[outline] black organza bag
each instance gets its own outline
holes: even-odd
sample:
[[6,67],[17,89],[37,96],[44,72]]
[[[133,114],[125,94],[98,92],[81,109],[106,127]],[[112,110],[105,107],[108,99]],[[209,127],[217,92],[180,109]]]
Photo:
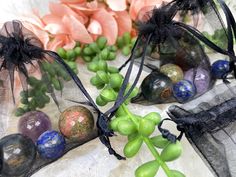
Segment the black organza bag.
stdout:
[[[195,98],[209,90],[214,84],[215,80],[211,74],[211,67],[209,59],[203,48],[198,40],[191,34],[183,29],[176,26],[174,30],[180,30],[176,37],[173,38],[172,34],[163,43],[159,44],[159,52],[156,48],[150,53],[149,57],[148,54],[145,59],[145,67],[147,71],[151,72],[142,82],[139,95],[132,99],[132,103],[146,104],[144,105],[157,104],[168,103],[177,101],[182,103],[190,100]],[[174,86],[181,85],[179,84],[192,88],[188,91],[190,95],[186,97],[177,96],[178,92],[177,90],[175,95],[173,91]],[[157,58],[153,55],[154,50],[158,53]]]
[[[120,69],[122,69],[133,57],[139,68],[143,68],[152,73],[145,78],[141,85],[139,95],[131,100],[134,103],[138,103],[147,105],[152,104],[168,103],[170,102],[177,101],[183,103],[191,100],[203,94],[213,86],[215,81],[211,74],[211,68],[209,59],[204,50],[202,43],[211,47],[207,38],[196,29],[191,26],[184,24],[185,23],[175,21],[174,18],[180,9],[175,3],[171,3],[164,5],[164,4],[159,8],[155,8],[141,17],[137,23],[139,32],[137,43],[134,47],[134,51],[129,59]],[[181,87],[185,87],[185,91],[181,92]]]
[[[135,63],[138,64],[139,68],[146,68],[151,74],[146,77],[142,83],[140,88],[140,92],[138,96],[132,99],[132,103],[138,103],[147,105],[154,104],[167,103],[177,101],[181,103],[184,103],[196,98],[212,88],[216,78],[225,79],[226,75],[220,77],[213,75],[209,59],[204,49],[208,48],[216,53],[225,55],[227,61],[230,61],[229,71],[231,72],[233,67],[232,65],[234,56],[231,39],[233,34],[225,28],[225,26],[218,11],[215,7],[215,3],[210,1],[204,5],[205,13],[209,21],[213,21],[217,24],[211,26],[216,27],[215,32],[222,30],[222,36],[219,40],[221,44],[216,43],[213,39],[193,26],[184,23],[180,21],[175,21],[174,18],[184,6],[180,6],[181,4],[174,1],[168,4],[163,5],[159,8],[155,8],[139,19],[138,23],[139,34],[138,41],[129,60],[119,69],[121,69],[133,58],[135,58]],[[196,14],[203,10],[203,7],[197,7],[198,10],[193,10],[192,13]],[[226,11],[221,1],[219,2],[224,12]],[[187,11],[191,11],[191,9],[186,8]],[[227,13],[231,17],[231,13]]]
[[227,85],[223,84],[218,85],[213,89],[202,96],[180,107],[178,106],[172,106],[168,109],[168,113],[170,117],[177,125],[178,130],[180,130],[185,133],[185,135],[191,144],[215,175],[221,177],[232,177],[236,176],[235,162],[236,158],[236,153],[235,130],[236,122],[235,111],[236,105],[235,90],[236,92],[235,82],[231,82],[233,83]]
[[[55,52],[44,50],[40,41],[32,32],[27,29],[18,21],[6,22],[0,32],[0,96],[0,100],[1,104],[0,108],[1,128],[0,151],[0,172],[1,176],[30,176],[43,167],[55,161],[72,149],[77,147],[99,136],[101,141],[108,149],[110,154],[114,155],[119,159],[125,159],[115,152],[111,146],[109,137],[113,136],[113,132],[108,127],[109,121],[119,107],[126,99],[132,91],[133,86],[124,94],[129,78],[130,77],[126,77],[114,106],[105,113],[102,113],[96,105],[75,73]],[[15,125],[19,126],[17,134]],[[10,119],[12,124],[7,125]],[[126,75],[130,75],[128,70]]]
[[[210,0],[173,0],[171,4],[178,6],[179,12],[178,10],[179,21],[181,21],[185,23],[193,26],[199,30],[209,39],[220,47],[226,49],[226,47],[225,43],[227,40],[227,30],[223,21],[223,19],[221,11],[221,7],[220,3],[224,3],[224,1],[220,0],[216,1]],[[210,52],[212,52],[211,49]]]
[[[181,21],[188,23],[191,19],[193,23],[192,24],[196,27],[198,27],[199,24],[198,24],[201,19],[199,18],[205,18],[205,20],[213,26],[213,24],[216,25],[218,25],[213,28],[215,28],[218,26],[219,20],[222,26],[223,25],[224,25],[223,21],[219,12],[219,8],[220,6],[215,2],[217,1],[209,0],[174,0],[169,3],[176,5],[177,6],[178,6],[179,11],[178,13]],[[214,19],[216,21],[211,21]],[[214,17],[217,16],[217,18]]]

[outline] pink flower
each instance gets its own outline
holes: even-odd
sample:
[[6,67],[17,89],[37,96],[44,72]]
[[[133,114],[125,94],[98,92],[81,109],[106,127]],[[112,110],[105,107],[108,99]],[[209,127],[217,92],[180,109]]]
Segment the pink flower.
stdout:
[[[100,9],[100,10],[96,12],[92,15],[91,19],[97,21],[99,23],[102,30],[102,35],[106,37],[108,41],[108,44],[114,44],[118,35],[118,27],[117,23],[115,19],[112,15],[112,14],[108,12],[104,9]],[[90,28],[93,28],[92,24],[90,24]]]
[[107,5],[108,3],[109,8],[113,10],[114,11],[123,11],[127,9],[127,5],[126,0],[106,0]]
[[93,40],[89,33],[88,32],[85,26],[85,24],[88,20],[86,16],[82,14],[77,13],[71,9],[71,8],[64,4],[56,3],[50,3],[49,6],[51,14],[45,15],[42,19],[45,25],[44,29],[50,33],[54,39],[53,40],[49,42],[48,47],[49,49],[54,50],[59,47],[62,47],[66,49],[70,49],[74,47],[76,43],[75,41],[79,41],[83,43],[91,43]]
[[[123,11],[111,11],[115,9],[106,9],[106,5],[96,2],[98,1],[94,1],[90,2],[86,2],[74,4],[69,4],[67,5],[77,12],[82,12],[87,15],[90,15],[89,23],[87,27],[87,28],[93,39],[95,39],[100,35],[107,37],[108,41],[108,44],[114,44],[118,35],[122,35],[125,32],[130,32],[132,28],[132,21],[129,16],[129,15],[126,10],[122,9],[126,9],[126,7],[121,9],[121,8],[115,10],[121,10]],[[119,2],[121,1],[117,1],[115,2]]]
[[132,28],[132,21],[128,12],[126,11],[116,11],[118,12],[114,12],[114,16],[117,22],[118,26],[118,34],[119,36],[123,35],[123,33],[127,32],[131,32]]
[[31,23],[27,23],[29,29],[36,33],[36,34],[42,41],[46,49],[55,50],[59,47],[62,47],[66,49],[70,49],[74,47],[77,41],[84,43],[90,43],[94,41],[99,36],[106,36],[109,45],[115,44],[117,37],[125,32],[131,32],[132,28],[132,21],[126,9],[127,5],[125,0],[121,0],[117,1],[107,0],[108,7],[105,3],[100,3],[96,0],[89,2],[85,0],[61,0],[61,3],[50,3],[49,6],[50,13],[40,18],[38,14],[35,14],[27,20]]
[[[138,15],[142,9],[142,13],[144,13],[150,11],[154,7],[158,7],[164,2],[169,2],[172,0],[130,0],[130,8],[129,10],[130,16],[132,20],[136,20],[138,16]],[[148,7],[150,8],[147,8]]]
[[37,10],[33,10],[33,14],[30,15],[32,16],[26,17],[26,21],[23,22],[23,25],[28,29],[34,33],[39,39],[42,43],[45,49],[46,47],[47,49],[47,45],[49,41],[49,35],[44,29],[44,24],[40,18]]
[[61,0],[62,3],[79,3],[86,2],[86,0]]

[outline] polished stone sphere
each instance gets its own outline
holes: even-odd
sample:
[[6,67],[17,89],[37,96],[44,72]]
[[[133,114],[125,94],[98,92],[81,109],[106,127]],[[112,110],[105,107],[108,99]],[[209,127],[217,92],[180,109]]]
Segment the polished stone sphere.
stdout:
[[154,71],[146,77],[143,81],[141,85],[141,90],[142,94],[146,100],[152,102],[156,103],[160,103],[164,102],[169,99],[172,95],[172,82],[169,77],[159,72],[155,71]]
[[205,92],[209,89],[211,80],[210,73],[210,71],[208,71],[200,67],[196,68],[193,68],[187,71],[184,76],[184,79],[189,81],[193,84],[195,85],[197,93],[200,94],[204,93]]
[[173,94],[174,96],[180,103],[185,102],[191,99],[196,93],[196,89],[195,87],[190,81],[186,80],[182,80],[180,81],[173,86]]
[[56,159],[62,156],[64,153],[66,143],[64,138],[59,132],[52,130],[51,131],[47,131],[45,132],[41,135],[40,136],[37,141],[37,148],[39,153],[42,158],[49,159]]
[[15,176],[19,176],[23,174],[28,172],[31,168],[35,160],[36,156],[36,148],[33,141],[28,137],[21,134],[12,134],[2,138],[0,141],[1,163],[1,172],[2,176],[7,176],[11,177]]
[[75,141],[80,140],[85,138],[90,134],[94,127],[94,119],[92,113],[86,107],[82,106],[72,106],[63,111],[60,116],[59,121],[59,128],[62,134],[67,138]]
[[48,116],[44,113],[40,111],[31,111],[29,112],[28,112],[21,117],[18,124],[18,128],[19,132],[29,137],[35,142],[36,142],[39,136],[43,133],[48,130],[51,130],[51,122]]
[[161,65],[160,72],[166,75],[171,79],[173,83],[177,83],[179,81],[183,79],[184,75],[182,70],[178,65],[172,64],[166,64],[162,66]]
[[223,60],[219,60],[215,61],[212,65],[212,69],[211,67],[212,74],[215,78],[222,79],[222,78],[229,70],[229,61]]

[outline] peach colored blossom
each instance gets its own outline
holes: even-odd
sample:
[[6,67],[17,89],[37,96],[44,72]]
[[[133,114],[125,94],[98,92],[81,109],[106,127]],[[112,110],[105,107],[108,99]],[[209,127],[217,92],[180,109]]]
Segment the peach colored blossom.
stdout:
[[23,22],[23,24],[26,28],[34,33],[39,39],[42,43],[45,49],[47,49],[47,45],[49,41],[49,34],[44,30],[43,30],[37,26],[29,22]]
[[[87,21],[87,16],[86,16],[82,13],[77,13],[74,11],[68,6],[64,4],[56,3],[51,3],[53,2],[49,3],[49,7],[51,14],[55,16],[62,17],[65,15],[71,15],[75,17],[79,20],[83,20],[82,23],[86,23]],[[84,18],[81,18],[82,17]]]
[[48,43],[48,49],[55,51],[57,48],[62,47],[66,49],[70,49],[75,48],[73,47],[77,44],[76,43],[69,35],[59,34],[53,37],[55,38],[51,40],[53,41],[50,41],[50,43]]
[[40,17],[36,12],[33,17],[29,21],[33,24],[27,24],[30,29],[41,39],[46,49],[54,50],[59,47],[67,49],[74,48],[76,41],[80,41],[82,43],[90,43],[94,41],[97,37],[102,35],[106,37],[109,45],[115,44],[117,37],[121,35],[125,32],[132,32],[132,21],[126,9],[127,7],[127,2],[124,0],[106,0],[107,5],[96,0],[88,2],[85,0],[61,0],[60,3],[49,3],[49,7],[50,13],[42,17]]
[[[172,0],[130,0],[130,8],[129,10],[130,16],[132,20],[136,20],[141,9],[144,8],[148,6],[158,7],[164,2],[169,2]],[[149,10],[148,8],[147,11]]]
[[108,3],[109,8],[113,10],[114,11],[122,11],[126,10],[127,7],[126,0],[106,0],[107,5]]
[[68,6],[76,12],[80,14],[82,13],[86,15],[90,15],[94,12],[98,10],[100,9],[98,8],[100,8],[98,3],[96,2],[98,1],[94,1],[90,2],[86,2],[75,4],[67,4]]
[[44,28],[46,31],[53,35],[60,34],[69,34],[67,27],[63,25],[61,18],[53,15],[47,15],[42,18],[43,22],[46,24]]
[[114,11],[114,16],[116,20],[118,27],[118,34],[119,36],[123,35],[123,33],[127,32],[131,32],[132,28],[132,21],[130,17],[128,12],[126,11],[116,11],[115,13]]
[[61,0],[62,3],[79,3],[86,2],[86,0]]
[[83,15],[82,16],[78,13],[72,10],[71,8],[64,4],[55,3],[51,3],[50,2],[49,7],[51,13],[44,16],[44,17],[41,18],[45,25],[44,30],[45,30],[50,33],[51,37],[53,38],[48,44],[47,48],[51,50],[54,50],[59,47],[64,47],[62,48],[68,49],[73,48],[75,45],[75,41],[79,41],[83,43],[91,43],[93,40],[89,33],[88,32],[85,26],[85,24],[88,20],[87,16],[81,13]]
[[91,19],[91,21],[87,29],[88,29],[89,32],[96,35],[102,35],[102,26],[101,25],[97,20]]
[[47,49],[47,45],[49,41],[49,37],[48,33],[44,30],[44,24],[42,20],[40,18],[39,14],[37,10],[33,9],[33,14],[32,12],[31,16],[25,18],[26,21],[23,22],[23,24],[26,28],[34,33],[39,39],[42,43],[45,49],[46,47]]
[[108,41],[108,44],[112,45],[113,44],[116,42],[116,39],[118,35],[118,26],[116,21],[114,17],[108,12],[104,9],[100,9],[99,11],[95,12],[91,18],[95,20],[101,24],[102,28],[102,35],[106,37]]
[[[105,21],[109,20],[116,21],[117,25],[112,24],[109,28],[107,28],[111,30],[113,26],[118,26],[118,34],[121,35],[125,32],[130,32],[132,28],[132,21],[127,11],[111,11],[115,9],[110,9],[106,10],[106,8],[103,4],[99,3],[95,0],[96,1],[77,3],[67,3],[68,6],[72,8],[75,12],[82,12],[87,15],[91,15],[89,24],[88,24],[87,28],[95,40],[97,35],[104,35],[110,39],[118,37],[114,34],[116,33],[107,32],[107,29],[103,29],[103,25],[105,27],[108,22]],[[104,14],[107,10],[110,14],[111,12],[112,17],[108,14],[104,17],[98,17],[96,14],[99,14],[101,9],[105,10],[103,11]],[[114,44],[111,39],[107,41],[111,44]],[[116,1],[114,2],[118,2],[118,6],[120,1]],[[126,3],[127,2],[123,3],[126,4]],[[124,9],[127,7],[123,8]],[[96,19],[93,18],[95,17]],[[106,19],[108,20],[104,20],[105,19]],[[116,37],[113,36],[115,35]]]
[[83,43],[89,43],[93,42],[91,37],[88,32],[85,26],[78,20],[73,16],[71,15],[65,15],[62,20],[64,25],[65,24],[68,27],[70,35],[74,40],[79,41]]
[[39,11],[36,9],[32,9],[32,14],[29,15],[31,16],[26,16],[24,19],[36,26],[37,26],[42,29],[43,29],[44,25],[44,24],[39,14]]

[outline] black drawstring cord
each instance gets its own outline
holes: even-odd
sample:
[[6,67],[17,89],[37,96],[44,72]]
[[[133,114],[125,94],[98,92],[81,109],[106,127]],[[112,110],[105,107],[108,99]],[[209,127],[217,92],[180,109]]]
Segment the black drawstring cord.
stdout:
[[114,104],[112,108],[105,112],[106,115],[109,115],[109,119],[113,118],[111,117],[112,113],[114,113],[124,101],[128,98],[132,91],[135,87],[137,83],[138,82],[142,72],[145,58],[147,51],[147,47],[150,42],[153,35],[153,33],[149,35],[147,41],[146,40],[146,45],[143,52],[141,59],[140,68],[139,66],[138,72],[136,76],[134,81],[129,89],[125,95],[126,86],[128,85],[129,78],[131,74],[133,65],[134,63],[134,58],[131,59],[130,67],[128,69],[126,73],[125,78],[122,85],[117,97],[117,99]]
[[182,126],[178,125],[177,126],[177,130],[180,131],[180,135],[178,137],[170,132],[169,130],[162,128],[163,122],[166,121],[170,121],[174,122],[173,120],[169,118],[166,118],[164,119],[160,122],[158,126],[158,130],[159,130],[163,137],[164,138],[168,140],[172,143],[176,143],[177,140],[181,141],[179,140],[181,140],[184,133],[184,130]]

